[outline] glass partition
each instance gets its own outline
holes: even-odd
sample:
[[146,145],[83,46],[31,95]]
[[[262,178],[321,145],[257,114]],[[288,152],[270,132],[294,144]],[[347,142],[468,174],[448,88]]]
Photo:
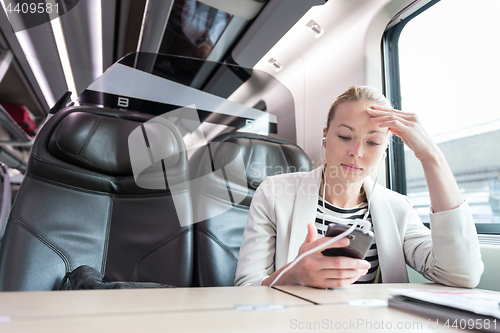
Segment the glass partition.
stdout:
[[[295,117],[293,98],[288,89],[270,75],[264,72],[235,65],[172,55],[139,52],[127,55],[112,66],[80,95],[78,103],[82,105],[96,105],[155,115],[160,115],[185,107],[195,109],[201,123],[200,128],[204,134],[204,140],[209,141],[217,135],[232,131],[241,131],[267,135],[280,135],[279,120],[287,118],[283,123],[290,123],[290,119]],[[286,114],[273,114],[273,110],[262,108],[266,101],[255,104],[255,94],[267,85],[281,86],[282,96],[277,96],[283,104],[289,105]],[[187,135],[193,132],[192,126],[179,126],[182,134]],[[186,142],[187,148],[192,147],[192,143]],[[295,126],[292,134],[295,138]],[[287,128],[288,135],[291,130]]]

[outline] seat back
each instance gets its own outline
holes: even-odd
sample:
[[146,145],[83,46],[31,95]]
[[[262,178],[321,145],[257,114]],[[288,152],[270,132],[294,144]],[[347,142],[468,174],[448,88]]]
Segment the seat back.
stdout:
[[[210,149],[203,147],[197,150],[189,161],[192,178],[203,179],[201,183],[191,182],[197,186],[192,189],[194,213],[194,240],[195,244],[194,285],[206,287],[213,286],[234,286],[234,281],[239,252],[251,202],[256,189],[267,176],[283,173],[312,170],[311,161],[302,149],[296,145],[280,139],[248,133],[230,133],[215,138],[210,145]],[[245,168],[243,174],[233,167],[225,167],[235,160],[238,155],[242,157]],[[233,146],[223,145],[230,142]]]
[[[111,281],[154,282],[179,286],[191,286],[193,257],[192,226],[190,213],[192,209],[188,183],[189,173],[185,149],[179,130],[167,120],[160,126],[151,123],[150,116],[116,110],[78,106],[61,110],[48,121],[38,135],[31,152],[25,177],[20,187],[8,221],[0,254],[0,290],[43,290],[60,289],[65,274],[82,265],[93,267]],[[143,152],[134,152],[136,161],[143,161],[144,171],[140,176],[134,175],[129,148],[131,133],[139,134],[140,147],[144,148]],[[172,190],[165,177],[155,178],[158,170],[162,170],[161,175],[169,174],[176,178],[176,191]],[[144,180],[159,184],[154,190],[137,186],[135,178]],[[175,196],[183,202],[183,212],[176,211]],[[176,158],[155,158],[159,150],[163,157],[170,155]],[[160,139],[165,143],[155,148]]]

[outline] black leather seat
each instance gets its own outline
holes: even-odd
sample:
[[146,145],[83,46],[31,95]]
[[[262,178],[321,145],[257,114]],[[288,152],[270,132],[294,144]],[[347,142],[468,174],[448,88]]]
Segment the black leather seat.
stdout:
[[[151,122],[151,116],[121,111],[80,106],[67,108],[58,112],[47,122],[38,135],[31,153],[26,174],[11,211],[0,253],[0,290],[43,290],[60,289],[64,275],[82,265],[93,267],[112,281],[140,281],[161,283],[177,286],[190,286],[192,281],[193,243],[191,205],[187,156],[182,139],[176,127],[167,121],[159,125]],[[145,149],[130,160],[128,145],[132,131],[145,141],[137,145]],[[132,168],[135,159],[145,170],[136,180],[156,189],[141,188],[136,183]],[[170,187],[175,182],[176,192]],[[163,174],[170,175],[167,182]],[[156,162],[152,165],[151,156]]]
[[[244,229],[247,221],[249,207],[256,189],[267,176],[283,173],[312,170],[311,161],[302,149],[296,145],[286,141],[270,137],[246,133],[230,133],[215,138],[210,145],[210,149],[203,147],[197,150],[189,160],[191,176],[200,182],[192,181],[192,189],[194,213],[194,240],[195,244],[194,285],[207,287],[212,286],[234,286],[235,272]],[[243,163],[243,173],[241,168]]]

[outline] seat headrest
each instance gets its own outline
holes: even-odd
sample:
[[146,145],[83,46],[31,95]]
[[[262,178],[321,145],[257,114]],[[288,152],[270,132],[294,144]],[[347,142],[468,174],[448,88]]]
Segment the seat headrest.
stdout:
[[[57,126],[50,138],[48,148],[49,152],[54,156],[66,162],[107,175],[116,176],[128,176],[133,175],[128,144],[128,138],[132,131],[142,125],[148,134],[156,136],[159,131],[155,128],[155,124],[144,123],[123,118],[83,112],[73,112],[63,119]],[[166,133],[163,127],[160,137],[166,144],[162,145],[162,149],[167,151],[161,153],[162,156],[173,156],[178,158],[171,160],[172,164],[176,164],[181,150],[172,133]]]
[[[239,151],[242,155],[246,168],[246,177],[249,188],[256,189],[266,177],[284,173],[297,172],[303,171],[306,172],[312,170],[312,164],[309,158],[303,150],[298,146],[290,142],[277,138],[248,133],[228,133],[215,138],[212,142],[230,142],[239,146]],[[214,153],[214,163],[231,160],[235,157],[225,155],[230,154],[234,154],[234,149],[221,149]],[[222,166],[215,165],[216,169]]]

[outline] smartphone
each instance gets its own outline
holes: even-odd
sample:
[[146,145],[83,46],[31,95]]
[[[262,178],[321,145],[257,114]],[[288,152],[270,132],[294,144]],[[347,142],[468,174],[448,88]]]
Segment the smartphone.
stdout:
[[[342,256],[354,258],[364,259],[374,240],[374,235],[372,231],[368,230],[361,231],[356,228],[352,233],[346,236],[350,240],[350,244],[346,247],[338,248],[329,248],[322,251],[322,254],[326,256]],[[350,226],[334,222],[329,224],[325,237],[333,237],[338,235],[349,229]]]

